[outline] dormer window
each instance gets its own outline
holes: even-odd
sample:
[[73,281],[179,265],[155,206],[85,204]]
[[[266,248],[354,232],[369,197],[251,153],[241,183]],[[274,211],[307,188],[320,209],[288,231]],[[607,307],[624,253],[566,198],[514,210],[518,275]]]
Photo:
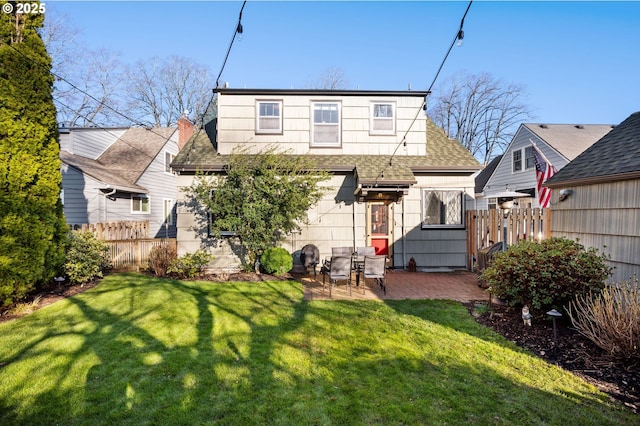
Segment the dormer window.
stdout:
[[258,100],[256,103],[256,109],[257,113],[256,118],[256,133],[267,134],[282,134],[282,101],[278,100]]
[[312,102],[312,131],[311,146],[316,147],[339,147],[341,144],[341,104],[337,102]]
[[370,134],[375,135],[392,135],[396,133],[395,107],[395,103],[382,103],[375,102],[371,104],[370,111],[371,111],[370,122]]

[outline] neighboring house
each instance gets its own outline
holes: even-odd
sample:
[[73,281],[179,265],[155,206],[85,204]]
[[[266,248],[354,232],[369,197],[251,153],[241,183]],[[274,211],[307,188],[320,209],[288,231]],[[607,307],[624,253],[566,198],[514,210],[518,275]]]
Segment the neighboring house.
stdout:
[[502,200],[491,195],[506,191],[528,193],[529,197],[518,198],[518,202],[521,207],[540,207],[536,197],[536,177],[532,141],[539,150],[558,171],[606,134],[612,129],[613,125],[589,124],[581,125],[559,124],[539,124],[527,123],[520,126],[504,153],[500,158],[494,169],[484,183],[476,181],[481,188],[476,188],[476,203],[469,208],[481,210],[496,208]]
[[[176,236],[175,217],[175,206],[177,197],[176,176],[170,168],[170,163],[177,154],[179,145],[179,133],[176,128],[76,128],[64,129],[60,128],[60,135],[62,170],[62,198],[66,220],[69,225],[93,224],[101,222],[132,221],[149,221],[149,237],[171,238]],[[187,132],[182,135],[188,138],[191,134]]]
[[552,200],[551,233],[556,236],[578,239],[581,244],[595,248],[611,256],[610,264],[615,267],[611,282],[618,282],[626,280],[635,275],[640,278],[640,112],[636,112],[629,117],[577,157],[544,184],[553,189]]
[[[331,254],[331,246],[375,246],[378,254],[388,254],[390,267],[404,268],[412,256],[419,267],[443,267],[466,268],[466,235],[464,219],[465,204],[474,196],[474,175],[480,168],[479,162],[455,140],[449,139],[424,113],[422,107],[426,92],[399,91],[277,90],[225,89],[216,92],[216,116],[188,142],[171,165],[178,174],[178,188],[190,186],[196,174],[202,171],[222,175],[229,155],[237,145],[250,147],[255,151],[276,144],[283,150],[312,159],[318,167],[330,171],[331,179],[323,184],[328,189],[323,199],[308,212],[308,224],[303,224],[301,232],[288,237],[282,246],[293,253],[308,243],[318,246],[322,260]],[[178,200],[178,254],[193,252],[203,246],[212,246],[211,241],[223,242],[212,248],[215,259],[211,265],[213,269],[238,266],[238,260],[224,236],[209,236],[206,227],[200,226],[193,212],[195,206],[181,192]]]

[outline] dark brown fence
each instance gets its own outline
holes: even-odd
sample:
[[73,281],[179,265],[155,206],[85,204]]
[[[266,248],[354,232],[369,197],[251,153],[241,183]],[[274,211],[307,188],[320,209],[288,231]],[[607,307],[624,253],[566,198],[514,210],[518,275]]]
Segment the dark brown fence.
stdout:
[[467,269],[474,270],[474,259],[478,259],[478,251],[482,248],[498,242],[504,242],[508,245],[514,244],[521,240],[526,239],[542,240],[550,237],[550,221],[551,209],[532,209],[511,209],[506,215],[502,209],[478,210],[471,210],[466,212],[467,239]]

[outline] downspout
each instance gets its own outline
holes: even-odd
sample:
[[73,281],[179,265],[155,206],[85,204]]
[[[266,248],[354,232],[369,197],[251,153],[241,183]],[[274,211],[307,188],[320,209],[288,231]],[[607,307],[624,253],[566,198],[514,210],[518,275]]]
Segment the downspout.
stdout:
[[[107,220],[107,198],[112,195],[115,194],[116,190],[115,188],[110,192],[102,194],[104,195],[104,203],[103,218],[103,222],[106,222]],[[107,188],[109,187],[108,185]]]
[[401,205],[402,209],[401,221],[402,233],[402,257],[403,261],[402,268],[404,271],[406,264],[407,266],[406,253],[406,233],[405,210],[405,199],[403,196]]

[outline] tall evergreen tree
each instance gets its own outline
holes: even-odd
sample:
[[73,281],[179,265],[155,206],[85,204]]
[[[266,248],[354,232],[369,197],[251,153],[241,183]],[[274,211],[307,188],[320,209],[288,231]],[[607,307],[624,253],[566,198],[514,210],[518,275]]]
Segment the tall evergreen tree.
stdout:
[[[16,2],[7,2],[13,6],[13,12],[9,13],[10,6],[4,5],[0,18],[0,305],[7,305],[23,297],[37,285],[50,281],[64,261],[64,244],[66,232],[60,197],[61,180],[56,112],[52,97],[53,77],[50,72],[51,62],[44,45],[36,30],[43,25],[44,16],[40,13],[18,14]],[[30,2],[31,10],[35,7],[36,2]]]

